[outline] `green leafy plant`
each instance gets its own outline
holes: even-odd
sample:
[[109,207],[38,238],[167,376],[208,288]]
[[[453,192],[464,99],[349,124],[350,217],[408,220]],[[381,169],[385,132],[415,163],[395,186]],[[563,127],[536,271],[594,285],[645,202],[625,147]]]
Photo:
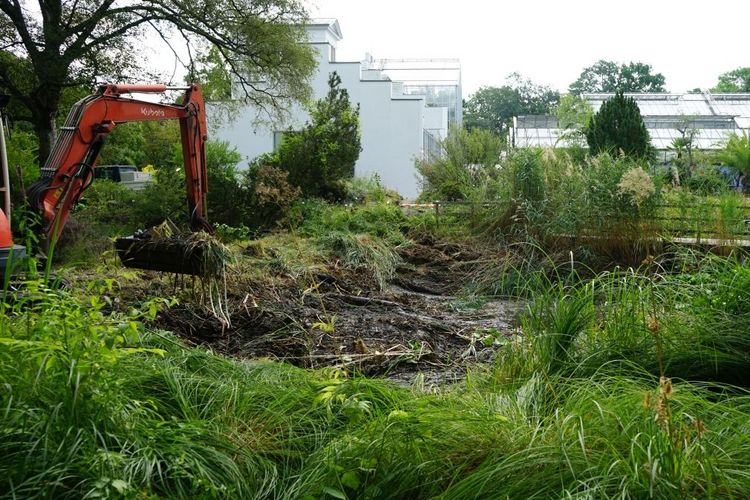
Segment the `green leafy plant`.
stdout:
[[395,191],[387,189],[382,183],[379,174],[375,173],[368,177],[356,177],[346,182],[347,199],[354,203],[360,204],[377,203],[397,203],[401,198],[399,194]]
[[733,168],[737,172],[741,172],[747,175],[750,174],[750,132],[744,131],[740,134],[734,134],[730,136],[723,150],[719,153],[719,158]]
[[496,188],[495,184],[497,176],[496,165],[498,164],[503,143],[497,136],[490,132],[482,129],[467,130],[462,128],[452,128],[447,137],[439,143],[444,154],[432,161],[420,160],[416,161],[416,168],[421,177],[422,191],[419,198],[426,201],[443,201],[491,198]]

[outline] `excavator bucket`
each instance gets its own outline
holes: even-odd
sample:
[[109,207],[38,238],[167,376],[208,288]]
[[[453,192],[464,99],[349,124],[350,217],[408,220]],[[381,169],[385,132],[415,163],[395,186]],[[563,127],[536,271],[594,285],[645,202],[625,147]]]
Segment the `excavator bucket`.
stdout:
[[210,234],[201,231],[185,233],[178,230],[176,226],[168,221],[147,231],[140,231],[131,236],[117,239],[115,245],[118,254],[124,266],[134,268],[200,276],[206,278],[221,276],[225,270],[225,265],[231,258],[231,252]]
[[146,239],[129,236],[128,237],[118,238],[115,242],[115,247],[122,263],[125,267],[173,273],[193,275],[202,275],[202,257],[200,249],[189,249],[185,243],[178,240],[169,238],[157,239]]

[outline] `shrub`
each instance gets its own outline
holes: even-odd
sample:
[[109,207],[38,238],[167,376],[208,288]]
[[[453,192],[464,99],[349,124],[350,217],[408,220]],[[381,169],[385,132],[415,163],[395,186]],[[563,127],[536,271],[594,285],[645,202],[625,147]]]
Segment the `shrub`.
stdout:
[[375,173],[369,177],[355,177],[346,183],[347,200],[357,204],[397,202],[402,198],[396,191],[388,189],[382,185],[379,175]]
[[246,194],[246,202],[243,206],[243,221],[251,227],[258,229],[267,229],[289,221],[292,206],[300,198],[301,188],[291,185],[288,180],[289,173],[273,166],[267,165],[252,165],[248,171],[245,178]]
[[[25,189],[38,179],[39,175],[39,170],[37,158],[38,142],[35,136],[31,133],[20,131],[15,131],[8,139],[6,144],[9,173],[11,184],[11,193],[12,203],[16,206],[20,206],[24,199],[25,195]],[[21,176],[18,175],[20,169]]]
[[698,194],[703,195],[711,195],[725,193],[729,188],[729,183],[723,174],[716,168],[712,166],[706,166],[695,169],[691,174],[684,182],[684,186]]
[[747,175],[750,174],[750,132],[744,130],[742,135],[735,134],[730,137],[723,151],[720,152],[719,159],[731,166],[737,173],[741,172]]
[[241,154],[226,141],[208,141],[205,146],[208,183],[207,206],[208,220],[214,223],[221,223],[231,225],[236,225],[242,222],[242,205],[246,197],[245,192],[240,183],[240,177],[237,166],[241,159]]
[[[134,206],[128,208],[129,214],[135,214],[137,227],[150,227],[169,219],[177,223],[187,223],[188,216],[187,211],[185,178],[181,147],[177,144],[173,144],[171,160],[156,167],[152,182],[143,191],[136,193]],[[206,144],[206,165],[208,180],[207,209],[209,222],[236,225],[242,222],[242,208],[245,196],[237,170],[237,165],[241,159],[240,154],[226,142],[209,140]]]
[[142,191],[138,201],[133,208],[141,227],[148,227],[156,225],[168,218],[176,222],[187,223],[187,206],[186,202],[184,170],[182,167],[159,167],[154,174],[154,181]]
[[[150,164],[162,167],[171,166],[177,166],[182,164],[181,149],[177,146],[180,142],[180,129],[177,121],[169,120],[165,121],[136,122],[121,124],[110,134],[98,160],[98,164],[130,164],[140,167]],[[176,149],[180,151],[179,156],[175,156]]]
[[492,197],[495,193],[494,182],[497,176],[497,167],[503,143],[500,138],[487,130],[475,129],[471,131],[461,128],[452,128],[447,136],[440,144],[442,153],[439,158],[429,161],[417,160],[416,167],[421,178],[422,190],[420,198],[427,200],[463,200]]

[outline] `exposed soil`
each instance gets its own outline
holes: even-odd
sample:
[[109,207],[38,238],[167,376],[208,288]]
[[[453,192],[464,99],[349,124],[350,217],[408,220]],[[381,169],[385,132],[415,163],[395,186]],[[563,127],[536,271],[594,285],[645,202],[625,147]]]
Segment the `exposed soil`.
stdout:
[[354,270],[344,269],[335,262],[325,270],[312,272],[302,280],[276,274],[273,280],[236,276],[229,280],[228,297],[231,325],[226,329],[218,319],[188,301],[161,313],[157,319],[157,326],[173,331],[191,343],[202,345],[229,356],[244,358],[269,357],[305,367],[339,366],[371,376],[378,375],[408,381],[421,372],[428,383],[446,383],[461,377],[468,363],[490,361],[495,350],[500,348],[502,337],[510,334],[519,303],[492,300],[469,303],[456,296],[463,283],[465,269],[480,256],[469,248],[426,241],[398,249],[403,262],[392,281],[382,291],[367,269]]

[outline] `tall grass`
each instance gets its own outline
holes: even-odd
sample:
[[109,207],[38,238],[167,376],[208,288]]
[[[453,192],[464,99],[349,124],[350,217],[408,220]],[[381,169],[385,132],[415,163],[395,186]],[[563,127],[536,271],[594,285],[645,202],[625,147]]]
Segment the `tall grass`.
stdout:
[[652,382],[598,376],[587,380],[555,380],[556,398],[546,414],[532,417],[527,425],[515,427],[513,440],[495,451],[469,475],[457,477],[444,494],[443,498],[503,498],[564,497],[591,498],[695,498],[745,496],[748,492],[750,476],[746,472],[749,442],[740,435],[747,427],[748,396],[744,395],[728,398],[688,384],[675,385],[668,396]]
[[[5,298],[0,318],[0,496],[10,498],[164,497],[171,498],[522,498],[540,497],[741,498],[750,495],[750,443],[748,435],[750,338],[750,271],[743,253],[722,257],[686,253],[645,261],[641,269],[619,268],[598,275],[583,267],[572,252],[546,253],[540,243],[527,243],[509,251],[507,258],[480,263],[474,275],[474,289],[525,299],[518,330],[505,341],[493,366],[473,368],[462,383],[437,389],[354,376],[340,369],[308,371],[265,360],[230,360],[201,349],[187,348],[170,334],[145,327],[166,301],[154,300],[124,314],[110,312],[114,293],[112,280],[93,281],[85,294],[50,290],[37,281],[27,283],[22,294]],[[379,272],[384,280],[398,263],[392,248],[407,241],[402,231],[410,229],[399,211],[386,207],[368,207],[363,211],[312,204],[292,235],[274,235],[253,244],[260,262],[301,278],[333,255],[345,266]]]
[[745,368],[750,360],[750,272],[741,254],[734,254],[728,258],[706,255],[695,260],[694,255],[688,253],[678,256],[672,266],[676,268],[696,266],[699,271],[670,273],[659,271],[656,263],[648,263],[638,272],[632,269],[619,269],[569,283],[554,281],[540,292],[535,281],[530,282],[532,300],[520,320],[522,333],[529,340],[522,352],[508,351],[509,359],[500,358],[498,378],[506,379],[505,369],[517,375],[517,364],[527,369],[578,376],[590,376],[605,369],[610,373],[628,374],[634,370],[698,381],[710,381],[750,386]]
[[327,272],[330,263],[335,263],[333,268],[342,268],[352,271],[364,272],[362,283],[372,280],[382,289],[392,277],[401,259],[394,249],[400,245],[407,245],[409,241],[404,234],[406,226],[405,216],[397,206],[381,203],[373,203],[360,207],[338,206],[315,200],[309,200],[296,206],[298,223],[294,230],[288,233],[275,233],[250,243],[245,253],[257,258],[254,264],[270,268],[275,272],[287,275],[295,279],[302,277],[313,279],[316,272]]
[[355,235],[345,232],[333,232],[320,240],[322,246],[331,250],[344,266],[353,270],[366,270],[376,279],[381,289],[385,288],[388,281],[394,277],[397,265],[402,261],[394,249],[383,241],[366,234]]
[[[0,494],[9,497],[64,498],[138,496],[236,498],[486,498],[552,496],[685,498],[746,496],[750,488],[750,442],[746,439],[750,399],[743,389],[722,385],[729,366],[743,367],[750,275],[739,260],[692,260],[685,256],[681,263],[695,273],[669,276],[619,271],[574,285],[551,281],[546,294],[532,294],[521,333],[506,345],[495,369],[475,372],[463,384],[428,391],[350,375],[336,368],[309,372],[276,362],[226,360],[206,351],[184,347],[168,333],[147,331],[140,322],[152,315],[159,304],[147,304],[126,316],[106,312],[109,284],[93,287],[85,300],[30,284],[28,294],[6,305],[0,324],[0,412]],[[676,377],[714,382],[677,382]],[[692,340],[682,328],[697,332]]]
[[699,195],[683,189],[676,189],[665,193],[663,204],[659,207],[658,214],[660,218],[661,230],[663,234],[697,238],[703,240],[710,238],[715,239],[722,239],[730,241],[750,238],[750,229],[746,222],[750,216],[749,204],[747,198],[737,192],[727,191],[717,195]]
[[494,237],[500,234],[518,241],[531,238],[550,253],[573,250],[585,246],[612,261],[634,266],[653,250],[653,241],[657,234],[653,219],[660,195],[659,184],[646,173],[647,165],[623,156],[614,157],[606,154],[587,159],[582,164],[563,151],[545,150],[523,150],[514,152],[501,165],[499,175],[510,188],[501,192],[502,196],[493,200],[492,208],[484,212],[484,222],[475,226]]

